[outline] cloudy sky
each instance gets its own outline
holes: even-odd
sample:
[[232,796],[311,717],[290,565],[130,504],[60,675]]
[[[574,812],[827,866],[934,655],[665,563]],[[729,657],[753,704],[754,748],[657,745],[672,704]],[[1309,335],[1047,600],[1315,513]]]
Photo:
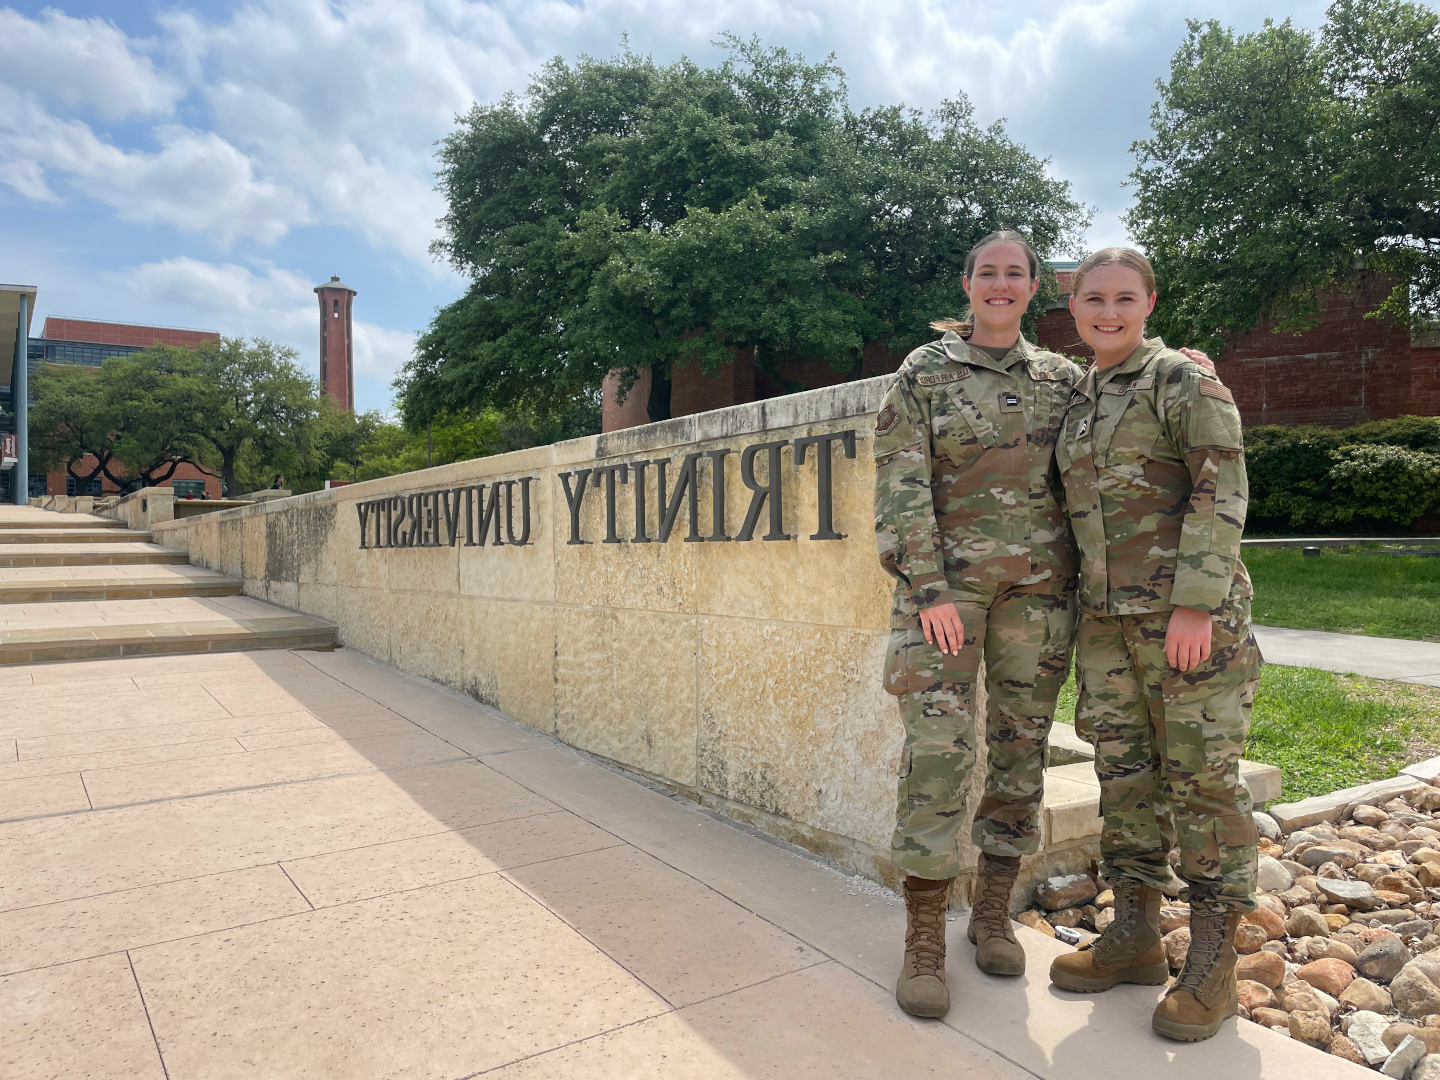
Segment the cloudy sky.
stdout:
[[360,292],[356,302],[356,392],[360,407],[389,408],[392,376],[435,309],[459,295],[464,283],[426,252],[443,208],[433,186],[434,144],[470,104],[524,88],[530,73],[550,56],[612,55],[625,33],[634,49],[668,62],[681,55],[712,63],[719,33],[755,34],[818,59],[832,51],[846,71],[855,106],[901,102],[926,109],[961,90],[972,98],[982,123],[1005,117],[1012,132],[1097,209],[1090,245],[1122,241],[1130,142],[1145,135],[1154,89],[1190,18],[1216,18],[1239,29],[1255,29],[1266,16],[1316,28],[1324,16],[1323,2],[1240,0],[710,0],[255,0],[247,4],[77,0],[56,5],[0,6],[0,281],[39,285],[38,313],[217,329],[228,335],[263,335],[295,346],[313,373],[317,367],[317,314],[311,287],[335,273]]

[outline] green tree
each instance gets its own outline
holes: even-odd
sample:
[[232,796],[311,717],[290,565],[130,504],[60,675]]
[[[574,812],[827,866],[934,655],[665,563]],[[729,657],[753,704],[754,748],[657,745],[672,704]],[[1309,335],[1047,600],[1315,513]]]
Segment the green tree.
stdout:
[[[276,472],[301,472],[313,436],[320,398],[316,383],[297,366],[295,349],[262,339],[222,338],[218,347],[204,347],[198,352],[200,377],[208,393],[200,406],[205,417],[200,434],[218,460],[225,489],[231,496],[269,485]],[[243,476],[236,472],[243,463]]]
[[[207,388],[200,356],[188,349],[158,345],[127,356],[107,358],[100,368],[42,365],[35,380],[37,401],[30,414],[35,459],[43,468],[62,467],[81,484],[103,475],[124,492],[168,481],[182,462],[206,467]],[[97,462],[86,472],[82,461],[91,454]]]
[[1384,274],[1397,283],[1377,313],[1421,324],[1440,315],[1440,22],[1424,5],[1395,0],[1336,0],[1317,35],[1297,28],[1288,20],[1241,36],[1213,21],[1192,21],[1152,111],[1152,138],[1134,144],[1136,199],[1126,224],[1155,264],[1161,289],[1153,325],[1168,337],[1217,349],[1264,318],[1274,319],[1278,330],[1297,330],[1313,324],[1321,294],[1352,282],[1361,269]]
[[441,146],[439,178],[449,207],[434,251],[472,279],[466,295],[438,312],[397,382],[401,412],[411,429],[441,414],[518,407],[547,422],[596,399],[605,373],[618,369],[624,391],[648,368],[653,374],[650,416],[668,416],[666,390],[674,364],[697,363],[708,372],[746,348],[767,374],[788,359],[822,357],[836,370],[856,371],[865,344],[877,340],[899,351],[929,338],[928,321],[963,310],[963,257],[976,238],[1000,226],[1020,228],[1044,255],[1073,251],[1089,216],[1039,160],[1009,138],[1000,125],[980,129],[963,97],[926,116],[900,106],[856,112],[849,108],[843,74],[833,60],[812,65],[784,50],[727,37],[729,57],[711,69],[683,60],[664,67],[628,51],[610,60],[551,61],[534,79],[526,95],[472,108]]

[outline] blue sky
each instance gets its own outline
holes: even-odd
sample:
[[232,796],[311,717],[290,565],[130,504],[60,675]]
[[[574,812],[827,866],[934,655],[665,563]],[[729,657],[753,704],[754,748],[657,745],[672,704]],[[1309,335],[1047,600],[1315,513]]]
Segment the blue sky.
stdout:
[[262,335],[295,347],[313,374],[317,366],[317,314],[311,287],[335,273],[356,290],[356,391],[359,407],[389,409],[393,374],[434,311],[462,292],[464,282],[427,253],[443,206],[433,188],[434,144],[470,104],[524,89],[529,75],[550,56],[611,55],[626,33],[634,49],[666,62],[684,54],[706,63],[719,55],[710,43],[721,33],[756,34],[817,59],[832,52],[846,71],[855,106],[901,102],[925,109],[964,90],[984,123],[999,119],[1097,210],[1090,245],[1122,242],[1130,142],[1146,135],[1154,85],[1183,35],[1185,18],[1216,18],[1239,29],[1255,29],[1266,16],[1314,28],[1322,21],[1325,3],[1216,0],[1156,4],[1145,0],[711,0],[488,0],[254,0],[248,3],[85,2],[0,6],[0,281],[39,285],[37,316],[66,315],[217,329],[226,334]]

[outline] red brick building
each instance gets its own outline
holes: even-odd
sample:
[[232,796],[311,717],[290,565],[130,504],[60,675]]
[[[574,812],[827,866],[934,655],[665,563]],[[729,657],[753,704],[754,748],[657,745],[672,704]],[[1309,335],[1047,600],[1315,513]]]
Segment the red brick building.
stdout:
[[[1325,298],[1317,327],[1300,334],[1275,334],[1264,324],[1245,334],[1215,362],[1221,377],[1232,390],[1246,426],[1311,424],[1339,427],[1402,415],[1440,415],[1440,333],[1412,340],[1409,331],[1390,320],[1365,318],[1389,292],[1388,282],[1367,274],[1352,287]],[[671,392],[671,415],[676,417],[785,394],[796,384],[809,389],[893,372],[903,358],[873,342],[865,348],[859,370],[837,373],[822,361],[794,362],[780,368],[784,383],[756,371],[749,355],[741,354],[712,377],[703,375],[694,365],[675,370]],[[646,423],[650,375],[646,371],[622,404],[617,401],[618,377],[608,376],[603,387],[602,430],[609,431]],[[1081,358],[1090,355],[1063,300],[1038,320],[1037,340],[1045,348]],[[1062,290],[1068,292],[1075,263],[1061,263],[1055,267]]]
[[[48,316],[43,327],[43,338],[29,338],[28,358],[32,367],[37,363],[99,365],[108,357],[127,354],[157,344],[196,348],[206,342],[219,341],[219,332]],[[36,490],[38,477],[31,477],[31,494],[67,495],[118,494],[118,487],[102,476],[96,477],[85,490],[80,490],[65,470],[58,470],[44,475],[43,492]],[[221,498],[220,479],[184,462],[162,486],[173,487],[178,495],[203,493],[210,498]],[[85,474],[94,469],[97,460],[88,454],[75,471]]]

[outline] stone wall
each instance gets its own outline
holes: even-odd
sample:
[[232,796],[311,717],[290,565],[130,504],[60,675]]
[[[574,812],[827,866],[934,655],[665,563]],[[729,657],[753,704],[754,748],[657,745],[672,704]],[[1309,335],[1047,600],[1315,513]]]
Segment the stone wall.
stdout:
[[[188,549],[193,563],[243,578],[245,593],[336,622],[343,645],[468,694],[512,718],[877,880],[891,879],[888,854],[902,732],[894,699],[881,690],[880,674],[888,631],[890,583],[877,564],[873,535],[871,431],[888,378],[882,377],[156,526],[158,542]],[[1098,826],[1093,792],[1077,789],[1069,803],[1048,809],[1049,870],[1088,867]],[[690,454],[697,454],[696,535],[715,536],[713,462],[723,461],[726,541],[690,541],[688,496],[680,501],[669,541],[660,542],[656,461],[666,460],[670,494]],[[742,478],[743,451],[755,443],[779,442],[783,539],[770,539],[769,503],[763,505],[751,540],[739,540],[754,495]],[[523,533],[521,498],[526,477],[532,512],[528,544],[479,545],[449,509],[487,503],[496,485],[511,496],[513,533]],[[575,494],[582,470],[644,462],[647,543],[635,543],[635,475],[614,484],[615,542],[607,542],[607,484],[587,481],[575,519],[581,543],[574,543],[565,485]],[[853,430],[853,459],[839,440],[830,446],[834,528],[843,539],[820,539],[818,445],[797,465],[795,439]],[[395,523],[398,496],[467,488],[472,494],[436,498],[423,509],[416,538],[439,546],[372,546],[409,535]],[[755,486],[771,484],[768,449],[751,460]],[[369,545],[361,547],[361,506]]]

